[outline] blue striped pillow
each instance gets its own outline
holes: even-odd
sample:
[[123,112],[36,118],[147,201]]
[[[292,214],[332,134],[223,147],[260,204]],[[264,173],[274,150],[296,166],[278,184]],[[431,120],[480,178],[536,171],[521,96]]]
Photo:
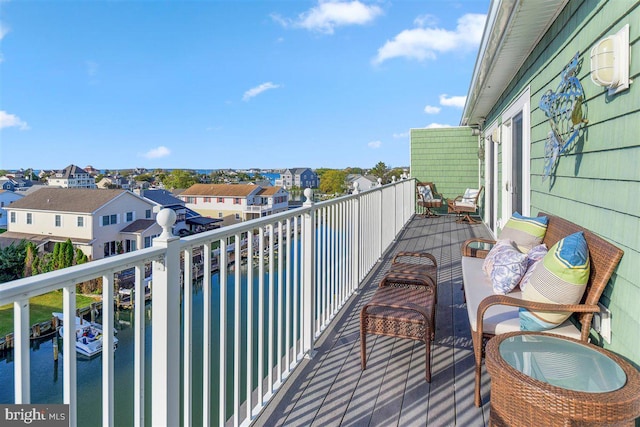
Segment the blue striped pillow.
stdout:
[[[578,304],[582,298],[589,278],[590,270],[589,252],[583,232],[579,231],[562,239],[551,248],[534,270],[528,283],[522,293],[522,299],[539,302],[561,304]],[[550,329],[563,323],[572,313],[568,312],[548,312],[520,309],[520,317],[521,329],[530,331]]]

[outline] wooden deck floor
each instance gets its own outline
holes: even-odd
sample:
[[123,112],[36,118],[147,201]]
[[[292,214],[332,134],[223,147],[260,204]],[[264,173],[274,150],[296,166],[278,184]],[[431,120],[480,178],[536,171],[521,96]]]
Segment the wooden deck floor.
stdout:
[[[424,218],[416,216],[403,231],[397,241],[367,277],[360,293],[352,298],[345,306],[331,328],[324,333],[316,344],[317,353],[313,359],[304,361],[298,373],[287,381],[274,400],[253,425],[261,426],[484,426],[488,424],[489,406],[486,402],[482,408],[476,408],[473,403],[474,373],[473,351],[469,326],[461,285],[460,244],[470,237],[491,237],[483,225],[456,224],[453,217]],[[402,250],[431,252],[439,262],[439,282],[435,340],[432,351],[432,383],[424,381],[424,344],[416,341],[371,335],[367,340],[368,369],[361,371],[360,364],[359,311],[371,298],[379,281],[388,268],[393,255]],[[489,400],[489,376],[483,373],[483,403]]]

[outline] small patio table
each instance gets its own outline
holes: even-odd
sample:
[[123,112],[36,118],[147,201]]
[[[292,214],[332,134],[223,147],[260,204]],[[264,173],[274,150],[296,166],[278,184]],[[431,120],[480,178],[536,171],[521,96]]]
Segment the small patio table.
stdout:
[[593,426],[634,425],[634,420],[640,416],[640,372],[622,358],[602,348],[573,339],[552,334],[536,332],[513,332],[493,337],[486,345],[486,367],[491,376],[490,425],[495,426],[568,425]]

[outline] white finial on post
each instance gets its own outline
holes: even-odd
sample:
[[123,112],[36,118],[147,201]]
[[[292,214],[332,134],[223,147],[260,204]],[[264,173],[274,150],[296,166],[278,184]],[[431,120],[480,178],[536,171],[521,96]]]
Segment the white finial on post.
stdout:
[[392,176],[392,183],[396,183],[396,176],[394,176],[396,175]]
[[304,203],[305,206],[309,206],[313,204],[313,190],[312,192],[311,188],[306,188],[303,193],[306,199]]
[[163,230],[159,237],[166,239],[173,237],[171,230],[176,221],[176,213],[171,209],[167,209],[163,209],[157,214],[156,221],[162,228]]
[[377,179],[378,187],[380,187],[382,186],[382,178],[379,178]]
[[357,181],[353,183],[353,190],[352,194],[359,194],[360,192],[359,187],[360,185]]

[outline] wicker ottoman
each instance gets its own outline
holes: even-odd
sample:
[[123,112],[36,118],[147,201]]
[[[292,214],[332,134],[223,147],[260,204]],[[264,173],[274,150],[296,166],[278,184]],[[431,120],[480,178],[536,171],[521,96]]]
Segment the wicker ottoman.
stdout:
[[423,341],[426,347],[425,364],[425,377],[427,382],[431,382],[430,353],[431,342],[434,334],[435,310],[435,287],[428,283],[403,286],[384,286],[384,280],[376,291],[372,299],[361,311],[360,320],[361,360],[362,370],[366,369],[366,334],[375,334]]

